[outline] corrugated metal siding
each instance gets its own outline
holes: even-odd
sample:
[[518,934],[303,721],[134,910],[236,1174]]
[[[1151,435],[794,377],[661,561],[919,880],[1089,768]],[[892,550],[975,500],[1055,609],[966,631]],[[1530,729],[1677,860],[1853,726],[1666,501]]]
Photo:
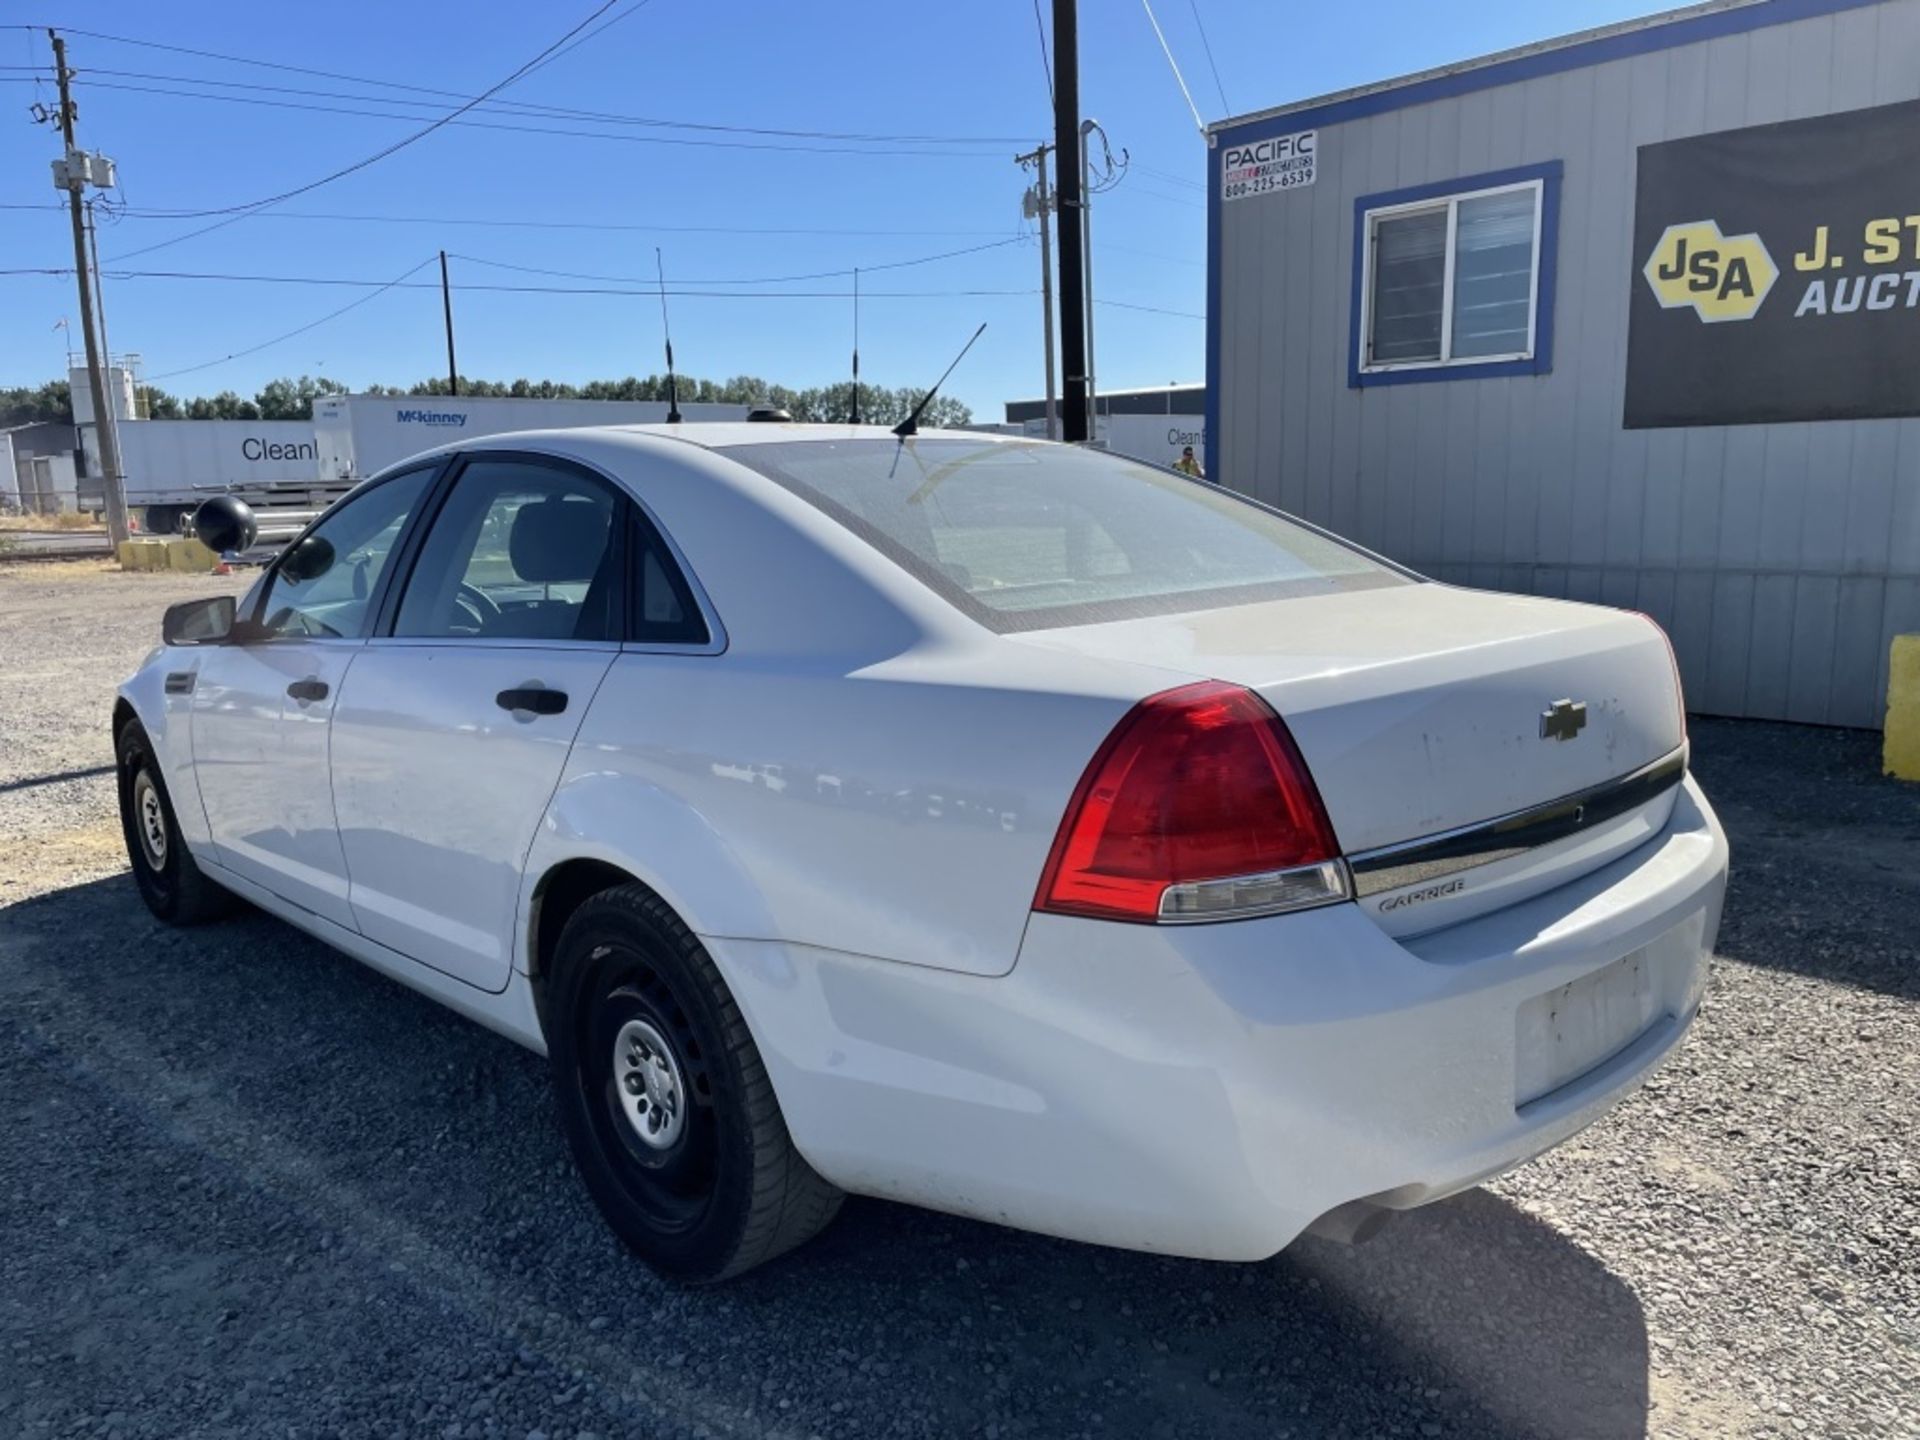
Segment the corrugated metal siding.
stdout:
[[[1891,636],[1920,628],[1920,419],[1626,432],[1622,426],[1637,146],[1704,133],[1920,97],[1920,0],[1889,3],[1778,25],[1322,127],[1314,186],[1221,206],[1218,473],[1224,480],[1449,582],[1562,596],[1646,610],[1670,629],[1692,708],[1708,713],[1879,727]],[[1363,195],[1557,159],[1564,162],[1552,374],[1354,389],[1347,382],[1354,200]]]

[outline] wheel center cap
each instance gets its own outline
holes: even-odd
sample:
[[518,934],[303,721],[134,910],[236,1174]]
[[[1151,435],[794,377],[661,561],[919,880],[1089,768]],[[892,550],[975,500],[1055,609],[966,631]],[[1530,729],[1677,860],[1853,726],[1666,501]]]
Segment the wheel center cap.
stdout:
[[684,1129],[686,1088],[678,1056],[664,1034],[647,1020],[636,1018],[625,1022],[614,1039],[612,1072],[622,1114],[636,1139],[652,1149],[666,1149],[677,1141]]
[[148,778],[143,773],[138,780],[137,806],[139,815],[139,831],[143,846],[151,863],[158,869],[164,866],[166,861],[166,834],[164,817],[157,792]]

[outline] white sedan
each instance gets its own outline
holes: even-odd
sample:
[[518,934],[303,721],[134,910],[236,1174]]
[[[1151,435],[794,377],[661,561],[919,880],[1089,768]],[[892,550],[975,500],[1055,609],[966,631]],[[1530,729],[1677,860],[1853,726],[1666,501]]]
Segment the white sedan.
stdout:
[[1670,647],[1654,623],[1626,611],[1442,586],[1223,489],[1089,449],[963,433],[712,424],[499,435],[414,459],[359,486],[282,553],[247,595],[175,606],[160,647],[124,687],[113,718],[127,843],[141,895],[162,920],[198,921],[236,895],[550,1058],[564,1127],[592,1197],[629,1246],[671,1276],[715,1281],[767,1260],[818,1232],[848,1190],[1107,1245],[1234,1261],[1269,1257],[1307,1229],[1346,1234],[1509,1169],[1603,1116],[1675,1049],[1700,1004],[1728,871],[1725,837],[1687,770],[1685,719]]

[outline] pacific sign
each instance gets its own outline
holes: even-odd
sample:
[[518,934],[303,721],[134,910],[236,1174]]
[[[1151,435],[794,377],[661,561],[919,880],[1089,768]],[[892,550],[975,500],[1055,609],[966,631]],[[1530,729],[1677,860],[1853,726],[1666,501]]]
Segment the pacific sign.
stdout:
[[1908,102],[1641,147],[1635,218],[1637,279],[1631,300],[1624,422],[1628,428],[1920,416],[1920,167],[1920,102]]
[[1317,131],[1309,130],[1239,145],[1226,146],[1222,154],[1221,197],[1225,202],[1312,185],[1316,179]]

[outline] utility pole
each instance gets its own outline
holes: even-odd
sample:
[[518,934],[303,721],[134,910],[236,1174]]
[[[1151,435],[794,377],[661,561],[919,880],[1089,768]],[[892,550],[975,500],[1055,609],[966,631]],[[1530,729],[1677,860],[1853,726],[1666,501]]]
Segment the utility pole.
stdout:
[[1031,163],[1037,170],[1037,182],[1024,197],[1024,211],[1030,217],[1037,216],[1040,230],[1042,311],[1045,378],[1045,411],[1046,435],[1049,440],[1058,440],[1059,434],[1056,394],[1056,373],[1053,310],[1051,216],[1054,200],[1047,179],[1047,156],[1052,147],[1043,143],[1028,154],[1015,157],[1023,167]]
[[1090,136],[1100,128],[1096,120],[1088,119],[1080,125],[1081,196],[1080,215],[1083,271],[1086,291],[1085,316],[1086,339],[1085,346],[1086,383],[1090,438],[1097,441],[1099,437],[1094,329],[1093,270],[1090,223],[1091,213]]
[[442,249],[439,253],[439,260],[442,284],[450,393],[457,397],[459,393],[459,385],[455,351],[447,255]]
[[100,350],[110,371],[112,366],[112,353],[105,307],[104,286],[101,279],[97,242],[97,228],[94,201],[89,199],[84,202],[86,231],[99,331]]
[[1077,0],[1053,0],[1053,29],[1055,76],[1055,154],[1059,157],[1058,186],[1060,269],[1059,309],[1063,370],[1063,439],[1072,444],[1089,439],[1087,396],[1083,201],[1081,174],[1069,161],[1081,144],[1077,54]]
[[103,498],[110,538],[116,549],[129,535],[115,413],[111,407],[96,328],[94,298],[81,191],[95,176],[96,166],[106,166],[104,159],[78,151],[74,133],[75,107],[70,94],[70,79],[64,39],[50,29],[59,96],[59,122],[64,148],[63,156],[54,166],[55,185],[68,193],[85,351],[87,359],[97,447],[100,460]]
[[853,271],[853,333],[851,398],[849,424],[856,426],[861,423],[859,392],[859,270],[856,266]]

